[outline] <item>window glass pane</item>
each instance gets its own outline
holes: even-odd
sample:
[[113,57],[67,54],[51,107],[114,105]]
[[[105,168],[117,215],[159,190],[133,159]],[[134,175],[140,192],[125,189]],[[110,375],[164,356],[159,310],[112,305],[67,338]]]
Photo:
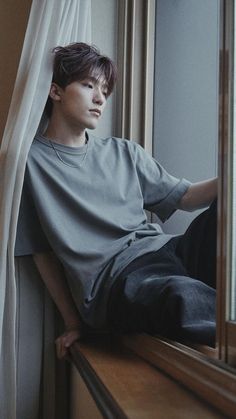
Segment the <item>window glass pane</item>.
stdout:
[[[232,289],[231,296],[231,320],[236,321],[236,130],[235,132],[236,124],[236,88],[235,90],[236,82],[236,73],[234,70],[234,96],[233,100],[234,106],[233,125],[234,125],[233,129],[232,142],[232,176],[231,184],[232,190],[231,213],[231,224],[230,229],[231,229],[230,233],[232,238],[231,255],[231,291]],[[236,35],[236,31],[234,27],[234,62],[235,62],[236,52],[236,41],[235,43]],[[236,15],[236,7],[234,13],[234,22]],[[233,67],[235,68],[235,63]]]
[[[218,123],[219,71],[219,24],[220,4],[219,0],[177,0],[157,0],[156,5],[156,39],[155,70],[154,121],[154,155],[169,172],[178,177],[184,177],[194,182],[216,176],[217,172],[218,152]],[[163,226],[165,233],[182,233],[197,213],[185,213],[178,211]]]

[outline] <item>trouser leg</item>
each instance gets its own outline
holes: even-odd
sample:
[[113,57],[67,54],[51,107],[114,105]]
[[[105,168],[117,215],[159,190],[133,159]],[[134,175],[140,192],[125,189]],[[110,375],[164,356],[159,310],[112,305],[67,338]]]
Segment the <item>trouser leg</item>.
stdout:
[[208,209],[193,220],[186,232],[179,240],[176,251],[177,255],[181,258],[182,262],[190,276],[200,280],[212,287],[216,287],[216,247],[217,225],[217,201],[215,200]]
[[[138,285],[136,278],[131,274],[127,279],[123,291],[113,303],[111,321],[112,326],[116,331],[123,332],[145,332],[153,334],[158,334],[179,341],[200,343],[210,345],[214,345],[215,339],[215,290],[200,281],[187,277],[151,278],[142,279]],[[136,281],[134,293],[133,281]]]
[[112,290],[109,306],[108,314],[111,326],[114,329],[121,332],[145,332],[153,334],[160,334],[166,337],[180,341],[188,341],[201,343],[210,345],[214,345],[215,337],[215,290],[202,282],[188,277],[186,271],[169,250],[168,245],[165,248],[155,253],[148,255],[141,260],[138,266],[133,266],[134,270],[121,277]]

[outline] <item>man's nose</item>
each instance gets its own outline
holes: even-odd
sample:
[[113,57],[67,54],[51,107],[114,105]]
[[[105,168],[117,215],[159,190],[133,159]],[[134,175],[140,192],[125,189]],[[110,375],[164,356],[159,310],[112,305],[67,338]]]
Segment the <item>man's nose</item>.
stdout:
[[98,90],[94,93],[94,95],[93,99],[94,103],[101,105],[100,106],[104,103],[105,99],[105,98],[101,90],[100,89],[96,89]]

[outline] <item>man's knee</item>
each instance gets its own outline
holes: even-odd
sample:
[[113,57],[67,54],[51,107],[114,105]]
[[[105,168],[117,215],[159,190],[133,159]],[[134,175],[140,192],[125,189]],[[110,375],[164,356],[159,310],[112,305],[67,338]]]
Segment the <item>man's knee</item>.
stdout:
[[179,325],[187,323],[194,323],[201,320],[214,321],[215,319],[215,308],[216,294],[215,290],[200,281],[186,277],[181,277],[179,278],[171,278],[168,282],[166,292],[166,305],[164,310],[166,317],[173,321],[176,319],[176,321]]
[[196,298],[196,304],[201,305],[202,297],[205,300],[215,298],[216,291],[211,287],[210,287],[201,281],[190,277],[172,277],[167,280],[165,290],[166,294],[172,297],[180,298],[189,302]]

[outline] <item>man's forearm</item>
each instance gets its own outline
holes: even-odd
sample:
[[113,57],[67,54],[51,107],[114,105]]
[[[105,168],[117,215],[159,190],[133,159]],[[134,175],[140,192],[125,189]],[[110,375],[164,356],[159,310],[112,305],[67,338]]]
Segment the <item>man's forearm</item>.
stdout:
[[209,205],[217,196],[218,178],[214,178],[208,180],[192,184],[187,191],[180,201],[178,208],[183,210],[190,211],[200,208],[203,208]]
[[38,253],[33,256],[34,260],[42,278],[52,298],[59,310],[63,318],[65,325],[67,329],[71,329],[79,326],[81,322],[80,320],[80,316],[70,292],[64,273],[63,269],[59,261],[53,253]]

